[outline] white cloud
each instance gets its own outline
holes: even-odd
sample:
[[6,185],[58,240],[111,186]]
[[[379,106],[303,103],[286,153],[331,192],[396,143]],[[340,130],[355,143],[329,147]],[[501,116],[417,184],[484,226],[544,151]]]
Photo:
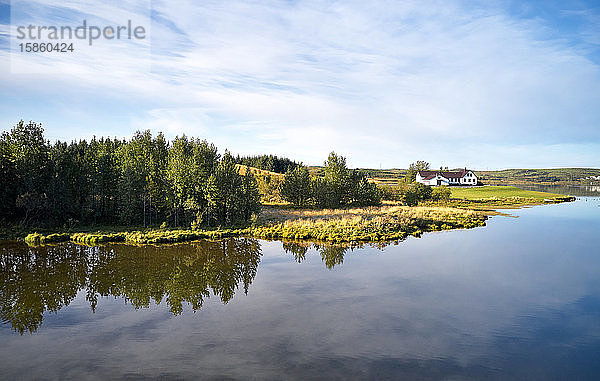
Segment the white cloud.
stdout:
[[[572,165],[569,155],[580,143],[600,144],[600,92],[600,68],[567,41],[543,39],[546,26],[539,20],[520,20],[509,17],[501,8],[468,7],[455,2],[439,2],[434,6],[420,2],[326,3],[305,1],[292,3],[203,2],[201,6],[191,2],[154,2],[152,33],[152,71],[139,70],[145,58],[128,51],[111,50],[109,45],[98,51],[116,65],[108,68],[96,64],[93,54],[65,64],[63,72],[52,77],[76,94],[92,87],[100,92],[114,92],[119,101],[133,102],[131,130],[146,126],[174,134],[201,135],[235,152],[252,153],[265,152],[281,153],[311,163],[320,163],[329,150],[345,151],[355,165],[404,166],[422,156],[451,166],[480,160],[471,153],[483,145],[502,152],[504,147],[536,146],[542,157],[553,157],[558,148],[567,165]],[[514,148],[523,167],[537,162],[534,155]],[[600,165],[599,158],[592,154],[582,159],[580,165]],[[106,4],[97,10],[99,17],[110,17],[113,8]],[[65,6],[87,13],[87,8],[69,3]],[[26,80],[25,92],[40,85]],[[505,166],[500,161],[490,158],[489,166]],[[18,80],[17,76],[3,79],[8,86]],[[56,93],[58,85],[53,84],[44,91]],[[475,147],[470,151],[460,150],[463,146]]]

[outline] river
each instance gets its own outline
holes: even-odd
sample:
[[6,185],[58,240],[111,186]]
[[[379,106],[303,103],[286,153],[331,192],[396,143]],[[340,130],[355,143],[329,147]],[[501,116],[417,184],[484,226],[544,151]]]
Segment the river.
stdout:
[[156,247],[115,245],[89,247],[66,244],[33,248],[17,243],[0,243],[0,379],[378,379],[513,379],[533,380],[596,379],[600,372],[600,197],[587,196],[570,203],[534,207],[507,211],[513,216],[493,216],[483,228],[432,233],[381,247],[344,248],[248,239],[233,239]]

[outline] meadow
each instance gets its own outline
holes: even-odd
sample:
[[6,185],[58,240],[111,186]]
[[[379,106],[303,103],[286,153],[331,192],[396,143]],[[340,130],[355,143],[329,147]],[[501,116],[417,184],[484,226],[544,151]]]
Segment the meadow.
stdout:
[[473,200],[507,198],[519,198],[543,200],[550,200],[564,197],[563,195],[545,192],[531,191],[524,190],[514,186],[481,186],[479,187],[451,187],[451,197],[459,199]]

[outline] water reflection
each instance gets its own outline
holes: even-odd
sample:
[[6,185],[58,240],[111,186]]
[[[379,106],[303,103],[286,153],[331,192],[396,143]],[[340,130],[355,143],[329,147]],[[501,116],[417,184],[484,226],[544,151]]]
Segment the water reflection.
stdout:
[[[600,371],[600,258],[599,254],[600,198],[586,198],[570,203],[547,205],[511,211],[520,218],[493,216],[486,228],[432,233],[380,251],[375,248],[324,247],[300,242],[282,242],[262,241],[244,257],[238,259],[240,242],[225,243],[225,254],[221,243],[210,243],[205,249],[190,246],[142,248],[119,246],[92,249],[69,246],[82,252],[43,254],[62,249],[6,250],[2,259],[2,300],[10,300],[2,315],[17,319],[19,313],[48,305],[71,304],[56,314],[44,314],[44,323],[35,335],[18,335],[8,325],[0,327],[0,379],[327,379],[382,379],[596,380]],[[175,318],[169,310],[179,296],[185,312]],[[196,297],[202,307],[198,313],[187,313]],[[28,292],[22,288],[35,281],[42,291]],[[60,290],[43,291],[46,284],[59,284]],[[94,294],[98,299],[95,315],[90,312]],[[217,269],[210,260],[230,261]],[[246,297],[237,289],[252,284]],[[207,299],[205,290],[221,294]],[[120,295],[118,299],[101,297],[113,293]],[[32,305],[13,305],[25,299]],[[253,269],[260,259],[260,270],[255,274]],[[73,299],[73,290],[83,287]],[[162,297],[161,306],[153,304]]]
[[240,284],[246,293],[256,274],[261,254],[260,245],[257,240],[245,238],[210,242],[206,241],[190,244],[158,247],[118,246],[84,247],[71,244],[30,248],[20,245],[3,246],[0,250],[0,313],[3,323],[9,323],[18,333],[35,332],[41,324],[45,311],[56,312],[73,300],[80,289],[87,288],[86,298],[94,312],[100,296],[110,296],[121,297],[135,308],[148,307],[153,300],[156,304],[165,300],[171,312],[176,315],[182,312],[184,303],[189,303],[194,311],[200,309],[205,299],[212,294],[219,297],[223,303],[230,302]]
[[282,244],[285,252],[294,256],[296,262],[301,263],[306,260],[306,254],[312,247],[318,252],[321,257],[322,261],[327,269],[332,270],[337,266],[343,264],[344,258],[348,251],[353,251],[365,247],[374,247],[381,250],[390,245],[399,243],[399,241],[378,242],[372,243],[344,244],[315,243],[299,241],[284,241]]
[[84,247],[72,246],[48,246],[36,248],[30,248],[20,245],[13,245],[0,247],[0,315],[4,323],[10,323],[14,329],[22,334],[26,331],[35,332],[43,319],[43,312],[48,311],[55,312],[67,305],[73,300],[79,290],[85,286],[89,267],[87,251]]
[[349,245],[321,244],[316,244],[304,242],[283,242],[283,248],[285,252],[294,256],[296,262],[301,263],[306,259],[306,254],[310,248],[314,247],[321,257],[327,269],[331,270],[337,265],[343,264],[345,254],[348,250],[352,250],[355,248]]

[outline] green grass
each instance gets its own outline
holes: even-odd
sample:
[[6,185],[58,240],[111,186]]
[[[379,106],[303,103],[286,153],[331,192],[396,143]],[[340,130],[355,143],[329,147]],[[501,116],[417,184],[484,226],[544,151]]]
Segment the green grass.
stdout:
[[51,242],[68,241],[85,245],[94,245],[112,242],[120,242],[130,244],[158,244],[183,242],[201,239],[221,239],[227,237],[245,236],[258,238],[304,240],[335,242],[378,242],[403,239],[410,235],[419,236],[424,232],[477,227],[485,225],[486,216],[482,213],[460,209],[435,206],[425,207],[384,206],[364,208],[311,210],[298,210],[267,207],[256,226],[238,229],[194,230],[187,229],[175,230],[162,229],[122,232],[100,232],[52,234],[47,236],[36,233],[29,234],[25,240],[29,245],[37,245]]
[[455,198],[471,200],[477,200],[495,198],[513,198],[517,197],[519,198],[536,199],[540,200],[560,198],[564,197],[563,195],[551,193],[543,192],[522,190],[522,189],[512,186],[485,186],[481,187],[464,188],[462,187],[451,188],[451,197]]
[[379,207],[332,209],[297,209],[286,207],[265,206],[256,224],[249,228],[200,230],[182,229],[109,230],[88,232],[53,234],[47,235],[36,233],[29,234],[25,239],[28,244],[35,245],[53,242],[70,241],[81,244],[93,245],[111,242],[122,242],[132,244],[150,244],[173,243],[205,239],[219,239],[227,237],[246,236],[269,239],[310,240],[333,242],[378,242],[403,239],[410,235],[420,236],[423,232],[477,227],[485,225],[486,216],[497,213],[493,209],[511,208],[548,203],[572,201],[573,197],[550,193],[523,190],[512,186],[486,186],[469,188],[463,187],[451,187],[452,199],[445,201],[426,201],[415,207],[396,205],[386,205]]
[[105,243],[123,242],[131,244],[150,244],[173,243],[191,241],[201,239],[219,239],[244,235],[249,233],[249,229],[227,229],[205,230],[177,229],[177,230],[155,229],[148,229],[140,231],[118,232],[110,232],[104,231],[54,234],[46,235],[37,233],[32,233],[25,237],[25,242],[30,245],[37,245],[55,242],[64,242],[69,241],[80,244],[87,245],[95,245]]

